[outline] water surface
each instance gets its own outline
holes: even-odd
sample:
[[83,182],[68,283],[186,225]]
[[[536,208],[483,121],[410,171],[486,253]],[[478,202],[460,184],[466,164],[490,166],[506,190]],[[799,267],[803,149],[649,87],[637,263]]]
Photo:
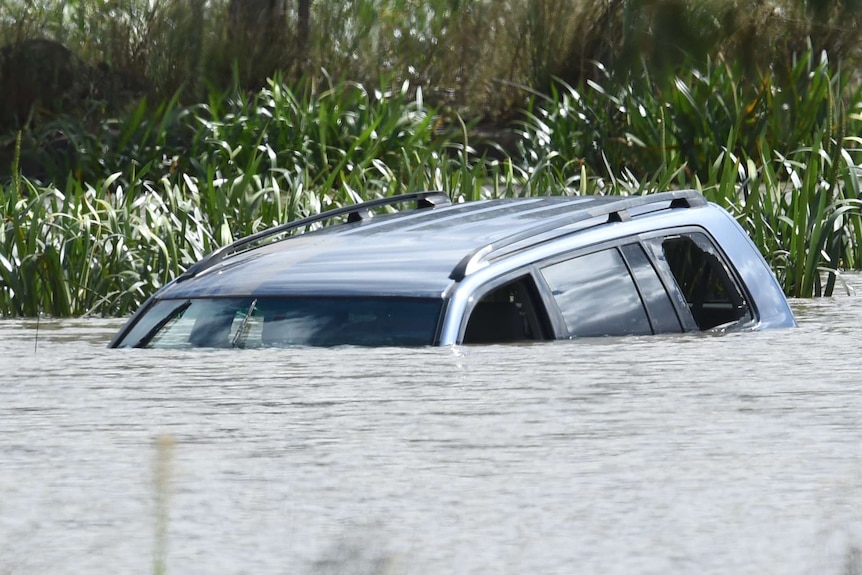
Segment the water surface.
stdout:
[[184,352],[104,348],[121,321],[105,320],[39,321],[5,320],[0,329],[0,574],[139,574],[159,571],[180,574],[572,574],[762,573],[837,575],[862,573],[862,360],[858,354],[862,296],[793,303],[800,328],[759,333],[606,339],[531,345],[422,349],[324,349]]

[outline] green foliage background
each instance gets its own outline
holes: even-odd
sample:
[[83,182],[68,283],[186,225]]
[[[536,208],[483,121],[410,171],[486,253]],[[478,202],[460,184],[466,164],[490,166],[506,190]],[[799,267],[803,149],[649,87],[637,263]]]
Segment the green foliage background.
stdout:
[[0,0],[0,46],[9,47],[37,38],[63,43],[74,59],[77,100],[41,101],[0,135],[0,315],[124,315],[207,252],[238,237],[327,208],[417,189],[441,189],[458,199],[537,194],[638,194],[693,186],[735,214],[768,259],[788,296],[830,295],[843,269],[860,269],[862,112],[860,77],[859,2],[624,0],[593,2],[569,0],[366,0],[313,3],[309,43],[297,44],[296,3],[289,2],[265,27],[239,26],[224,2],[164,0],[81,0],[66,2]]

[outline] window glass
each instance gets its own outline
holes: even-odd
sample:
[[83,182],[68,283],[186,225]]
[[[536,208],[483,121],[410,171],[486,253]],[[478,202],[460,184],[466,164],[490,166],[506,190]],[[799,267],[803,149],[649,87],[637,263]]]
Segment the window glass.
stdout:
[[495,289],[484,295],[471,311],[462,342],[466,344],[479,343],[503,343],[544,339],[549,332],[547,316],[544,306],[540,304],[534,280],[531,276],[524,276]]
[[545,267],[541,272],[549,285],[561,311],[570,335],[576,336],[622,335],[648,334],[652,332],[643,304],[630,274],[619,252],[615,248],[578,257]]
[[442,299],[408,298],[204,298],[184,300],[162,300],[152,306],[124,339],[119,346],[170,348],[205,347],[256,347],[364,345],[373,346],[420,346],[433,344],[443,303]]
[[655,269],[640,244],[630,244],[622,247],[622,250],[635,278],[642,297],[649,313],[650,322],[655,333],[676,333],[682,331],[679,318],[665,287],[659,278]]
[[694,319],[700,329],[705,330],[750,319],[751,315],[744,298],[729,275],[728,270],[711,242],[703,233],[693,233],[665,238],[662,242],[662,248],[665,259],[684,297]]

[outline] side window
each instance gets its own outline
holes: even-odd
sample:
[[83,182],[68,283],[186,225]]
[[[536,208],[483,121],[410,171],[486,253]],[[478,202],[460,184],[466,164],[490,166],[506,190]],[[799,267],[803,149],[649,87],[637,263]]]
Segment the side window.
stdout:
[[547,339],[550,332],[546,311],[540,301],[534,281],[530,276],[524,276],[495,289],[484,295],[474,307],[468,320],[462,343],[501,343]]
[[650,319],[654,333],[678,333],[682,331],[681,323],[676,310],[669,295],[656,270],[640,244],[629,244],[621,247],[623,253],[635,279],[649,314]]
[[542,268],[543,276],[549,285],[571,336],[628,335],[651,334],[652,330],[641,298],[620,252],[616,249],[608,249],[568,260]]
[[696,324],[702,331],[739,322],[750,320],[752,316],[744,297],[732,279],[726,266],[711,241],[703,233],[693,233],[667,237],[662,240],[661,245],[664,257],[684,297]]

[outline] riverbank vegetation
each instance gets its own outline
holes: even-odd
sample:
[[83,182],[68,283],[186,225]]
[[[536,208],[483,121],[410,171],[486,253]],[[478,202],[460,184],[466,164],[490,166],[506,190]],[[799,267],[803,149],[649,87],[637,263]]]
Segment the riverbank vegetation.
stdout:
[[29,106],[26,113],[7,118],[0,146],[0,315],[124,315],[207,252],[247,233],[325,209],[374,197],[424,189],[442,189],[456,199],[571,193],[636,194],[671,188],[695,187],[733,213],[765,254],[788,296],[831,295],[842,269],[862,269],[862,91],[857,73],[862,43],[854,32],[861,16],[852,3],[761,2],[755,9],[724,1],[584,2],[573,0],[455,1],[366,0],[352,3],[311,3],[310,21],[303,25],[293,3],[279,3],[278,23],[251,34],[230,3],[164,0],[119,3],[99,0],[21,5],[0,0],[22,12],[0,21],[5,62],[0,58],[0,78],[7,87],[12,48],[39,38],[40,50],[52,43],[75,91]]

